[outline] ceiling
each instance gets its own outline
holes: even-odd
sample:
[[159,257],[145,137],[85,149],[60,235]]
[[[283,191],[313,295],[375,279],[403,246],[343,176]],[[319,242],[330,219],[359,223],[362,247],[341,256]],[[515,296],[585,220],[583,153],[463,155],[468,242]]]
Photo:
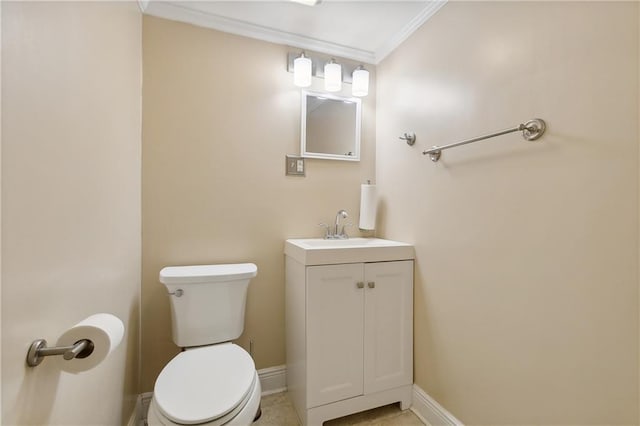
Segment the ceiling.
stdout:
[[289,1],[246,1],[242,0],[228,1],[189,1],[139,0],[145,14],[188,23],[231,33],[350,59],[376,65],[443,6],[447,0],[381,1],[353,0],[349,1],[325,0],[313,7]]

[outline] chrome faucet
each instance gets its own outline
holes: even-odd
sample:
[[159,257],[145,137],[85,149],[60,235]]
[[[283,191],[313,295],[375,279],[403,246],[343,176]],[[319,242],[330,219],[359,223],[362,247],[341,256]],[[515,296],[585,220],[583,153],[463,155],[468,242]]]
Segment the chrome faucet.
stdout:
[[343,224],[341,229],[340,226],[340,219],[348,219],[348,213],[344,210],[339,210],[336,215],[335,223],[334,227],[320,222],[319,226],[325,227],[325,232],[324,239],[348,239],[349,237],[344,229],[348,226],[352,226],[350,222]]
[[344,239],[348,238],[348,236],[345,232],[345,227],[348,225],[344,224],[340,233],[339,232],[339,226],[340,218],[344,219],[348,218],[348,213],[344,210],[339,210],[336,215],[334,233],[334,238],[340,239]]

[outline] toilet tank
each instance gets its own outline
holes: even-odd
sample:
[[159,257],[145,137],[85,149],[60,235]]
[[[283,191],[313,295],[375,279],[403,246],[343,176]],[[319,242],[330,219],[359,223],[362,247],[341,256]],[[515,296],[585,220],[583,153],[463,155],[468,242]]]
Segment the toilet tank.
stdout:
[[250,263],[226,264],[166,267],[161,270],[159,279],[164,285],[170,295],[173,340],[179,347],[187,347],[213,344],[237,339],[242,333],[244,326],[246,296],[250,279],[257,275],[257,265]]

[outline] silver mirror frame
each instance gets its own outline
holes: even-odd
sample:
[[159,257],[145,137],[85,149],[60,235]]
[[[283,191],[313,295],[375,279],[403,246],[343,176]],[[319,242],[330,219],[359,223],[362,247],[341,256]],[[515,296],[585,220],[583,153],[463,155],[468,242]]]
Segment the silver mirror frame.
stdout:
[[[357,97],[348,97],[319,92],[310,91],[302,89],[301,92],[301,144],[300,148],[301,156],[305,158],[325,159],[347,161],[360,161],[361,141],[361,132],[362,100]],[[356,107],[355,127],[354,132],[355,155],[352,156],[327,153],[307,152],[306,147],[307,109],[307,96],[319,97],[339,101],[345,101],[354,103]]]

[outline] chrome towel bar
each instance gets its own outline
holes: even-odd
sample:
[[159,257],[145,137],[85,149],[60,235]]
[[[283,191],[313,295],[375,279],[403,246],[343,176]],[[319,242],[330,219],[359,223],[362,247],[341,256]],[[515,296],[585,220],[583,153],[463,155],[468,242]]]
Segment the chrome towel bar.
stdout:
[[41,363],[44,357],[55,355],[63,355],[64,360],[71,360],[75,358],[86,358],[94,351],[94,345],[92,341],[87,339],[80,340],[74,343],[74,345],[61,347],[47,347],[47,342],[43,339],[38,339],[33,341],[27,355],[27,366],[34,367]]
[[514,132],[521,131],[524,139],[528,141],[533,141],[539,139],[544,133],[546,129],[546,124],[544,120],[540,119],[532,119],[523,124],[520,124],[516,127],[500,131],[490,134],[442,146],[435,146],[428,150],[423,151],[423,155],[430,155],[430,159],[434,162],[437,162],[441,156],[441,151],[451,148],[479,141]]

